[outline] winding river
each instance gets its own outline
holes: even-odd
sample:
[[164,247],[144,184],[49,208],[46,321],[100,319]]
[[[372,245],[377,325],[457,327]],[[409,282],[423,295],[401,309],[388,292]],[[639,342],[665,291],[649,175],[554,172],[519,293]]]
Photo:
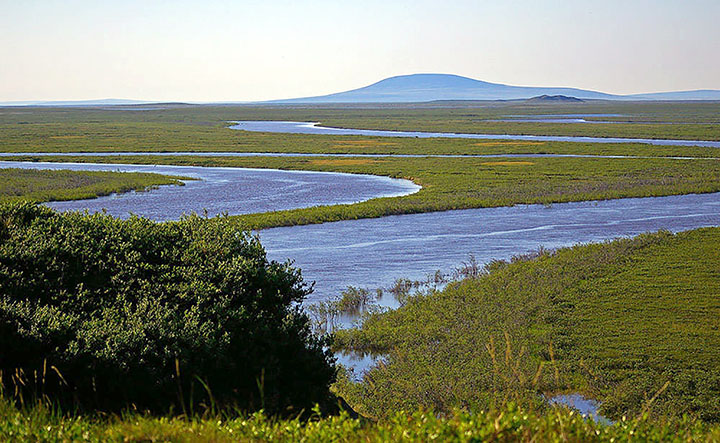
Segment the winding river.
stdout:
[[457,138],[503,140],[576,142],[587,143],[637,143],[668,146],[694,146],[720,148],[720,141],[709,141],[629,138],[570,136],[523,135],[505,134],[483,134],[461,133],[433,132],[401,131],[373,130],[326,127],[314,122],[268,121],[235,121],[229,128],[253,132],[264,132],[304,134],[345,135],[355,135],[389,137],[436,138]]
[[117,217],[127,218],[131,213],[145,216],[158,221],[178,219],[184,214],[195,213],[202,214],[206,211],[211,216],[227,213],[233,215],[326,205],[355,203],[373,198],[407,195],[418,191],[420,187],[410,181],[370,175],[305,171],[293,171],[245,168],[83,163],[28,162],[0,161],[0,168],[7,168],[134,172],[154,173],[194,178],[184,181],[184,186],[161,186],[148,192],[132,192],[85,200],[51,202],[46,205],[61,211],[74,210],[86,210],[93,212],[104,210]]
[[[540,247],[553,248],[664,229],[678,231],[720,224],[720,194],[678,196],[555,204],[551,206],[529,205],[407,215],[263,230],[260,235],[270,258],[280,260],[293,259],[307,280],[316,282],[311,301],[331,298],[349,286],[376,288],[389,286],[398,278],[421,280],[438,270],[448,272],[473,256],[481,264],[494,259],[505,259]],[[366,175],[236,168],[148,165],[0,161],[0,166],[42,169],[103,170],[161,173],[200,179],[185,181],[185,186],[163,186],[148,192],[134,192],[88,200],[47,203],[57,210],[86,209],[90,211],[105,209],[111,214],[123,217],[133,213],[159,220],[177,219],[184,213],[239,214],[364,201],[372,198],[406,195],[420,188],[408,181]],[[638,142],[684,146],[691,145],[720,147],[720,142],[699,142],[683,140],[605,139],[582,137],[510,136],[361,130],[320,127],[313,123],[266,121],[242,121],[230,127],[247,131],[413,137],[455,137],[607,142]],[[350,154],[248,153],[216,152],[194,153],[182,152],[125,152],[111,155],[290,156],[359,156]],[[563,155],[549,154],[491,154],[478,157],[582,157],[629,158],[622,156]],[[102,156],[106,153],[6,153],[1,156]],[[435,155],[439,157],[465,157],[461,155]],[[416,155],[389,155],[395,157],[412,157]]]
[[479,264],[536,250],[540,247],[557,248],[581,243],[601,241],[663,229],[675,232],[720,224],[720,193],[676,196],[565,203],[549,205],[520,205],[509,207],[475,209],[405,215],[263,230],[259,235],[270,257],[278,260],[293,259],[307,280],[316,280],[315,291],[310,300],[319,300],[334,296],[350,285],[373,289],[392,285],[398,277],[421,281],[437,270],[452,271],[473,255]]
[[[480,265],[494,259],[504,259],[542,247],[555,248],[586,242],[600,241],[662,229],[677,231],[720,225],[720,193],[650,198],[632,198],[615,200],[475,209],[384,217],[262,230],[260,236],[271,260],[292,260],[300,267],[306,280],[317,282],[310,302],[331,298],[349,286],[372,288],[389,287],[399,278],[421,280],[438,270],[450,272],[473,255]],[[366,175],[215,167],[2,161],[0,166],[39,169],[101,170],[159,173],[200,179],[186,181],[184,186],[163,186],[147,192],[134,192],[95,199],[47,203],[51,207],[60,210],[105,210],[116,216],[127,217],[131,212],[158,220],[178,219],[183,213],[208,211],[209,216],[221,213],[238,214],[360,201],[378,197],[406,195],[420,188],[408,181]]]

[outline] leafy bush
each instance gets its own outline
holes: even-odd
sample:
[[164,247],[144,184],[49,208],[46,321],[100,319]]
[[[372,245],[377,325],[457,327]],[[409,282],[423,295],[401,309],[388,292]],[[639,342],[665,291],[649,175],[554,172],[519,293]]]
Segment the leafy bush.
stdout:
[[5,393],[41,395],[67,406],[113,410],[131,405],[149,409],[183,408],[209,400],[246,410],[264,408],[272,413],[331,402],[329,388],[337,371],[324,339],[312,335],[307,317],[298,306],[310,291],[298,271],[285,263],[269,262],[259,241],[226,218],[208,219],[192,215],[178,222],[158,223],[137,216],[125,221],[101,214],[58,213],[29,202],[0,206],[0,366]]

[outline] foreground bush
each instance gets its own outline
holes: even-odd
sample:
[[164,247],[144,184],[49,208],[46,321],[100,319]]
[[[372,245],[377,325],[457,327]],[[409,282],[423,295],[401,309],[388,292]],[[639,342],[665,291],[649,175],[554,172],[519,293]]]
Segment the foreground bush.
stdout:
[[0,367],[5,395],[45,397],[73,408],[115,410],[129,406],[166,411],[171,404],[177,411],[210,401],[247,410],[263,408],[274,413],[330,402],[329,386],[335,379],[334,362],[323,341],[310,333],[308,317],[297,306],[309,292],[297,269],[268,260],[258,240],[223,218],[209,220],[194,216],[172,223],[157,223],[138,217],[123,221],[105,215],[59,214],[41,206],[25,203],[0,206]]

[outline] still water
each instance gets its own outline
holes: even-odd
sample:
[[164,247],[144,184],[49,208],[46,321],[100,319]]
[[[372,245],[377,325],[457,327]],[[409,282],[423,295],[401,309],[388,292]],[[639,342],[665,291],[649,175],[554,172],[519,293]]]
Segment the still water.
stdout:
[[577,142],[594,143],[638,143],[668,146],[696,146],[720,148],[720,141],[703,141],[631,138],[601,137],[561,136],[527,135],[455,133],[373,130],[338,128],[319,126],[319,123],[307,122],[273,121],[235,121],[230,128],[244,131],[307,134],[380,136],[387,137],[445,138],[458,138],[508,140],[539,141]]
[[398,278],[421,280],[438,270],[449,272],[468,261],[471,253],[480,265],[494,259],[505,259],[543,247],[551,249],[582,243],[601,241],[663,229],[677,231],[720,225],[720,193],[677,196],[566,203],[549,205],[518,205],[513,207],[487,208],[405,215],[263,230],[259,235],[271,259],[280,260],[291,259],[302,269],[305,279],[316,282],[311,301],[333,297],[350,285],[372,289],[391,286]]
[[[334,297],[349,286],[372,289],[388,287],[401,277],[421,281],[436,271],[450,272],[473,256],[480,265],[494,259],[505,259],[543,247],[554,248],[665,229],[675,231],[720,225],[720,193],[663,197],[622,199],[603,201],[474,209],[394,216],[301,226],[267,229],[259,234],[271,260],[292,260],[300,267],[306,280],[317,282],[310,302]],[[130,212],[157,220],[178,219],[183,213],[198,212],[238,214],[361,201],[376,197],[406,195],[417,191],[420,187],[408,181],[367,175],[211,167],[77,163],[0,162],[0,166],[40,169],[102,170],[138,172],[152,172],[200,179],[186,181],[184,186],[163,186],[147,192],[134,192],[86,200],[47,203],[57,210],[106,210],[111,214],[126,218]]]
[[80,163],[24,162],[0,161],[0,168],[51,169],[98,171],[145,172],[193,178],[197,180],[186,180],[184,186],[162,186],[148,192],[133,192],[118,194],[87,200],[51,202],[46,205],[61,211],[76,210],[100,211],[104,209],[111,215],[124,218],[133,213],[157,220],[173,220],[193,212],[201,214],[205,211],[211,216],[226,212],[231,215],[299,208],[323,205],[354,203],[378,197],[390,197],[411,194],[421,188],[410,181],[370,175],[242,168]]

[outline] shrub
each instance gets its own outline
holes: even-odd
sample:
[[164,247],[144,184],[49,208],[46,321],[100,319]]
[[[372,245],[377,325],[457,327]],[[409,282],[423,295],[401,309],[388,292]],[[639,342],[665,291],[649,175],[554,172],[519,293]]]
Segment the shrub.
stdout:
[[145,409],[185,408],[212,398],[220,405],[277,412],[310,407],[315,403],[325,404],[332,400],[329,388],[337,371],[325,339],[312,335],[308,318],[298,306],[310,291],[298,271],[286,263],[269,262],[257,238],[244,231],[227,218],[207,219],[192,215],[178,222],[158,223],[137,216],[123,221],[103,214],[60,213],[29,203],[0,206],[0,368],[6,395],[12,386],[16,395],[32,394],[84,409],[116,410],[130,405]]

